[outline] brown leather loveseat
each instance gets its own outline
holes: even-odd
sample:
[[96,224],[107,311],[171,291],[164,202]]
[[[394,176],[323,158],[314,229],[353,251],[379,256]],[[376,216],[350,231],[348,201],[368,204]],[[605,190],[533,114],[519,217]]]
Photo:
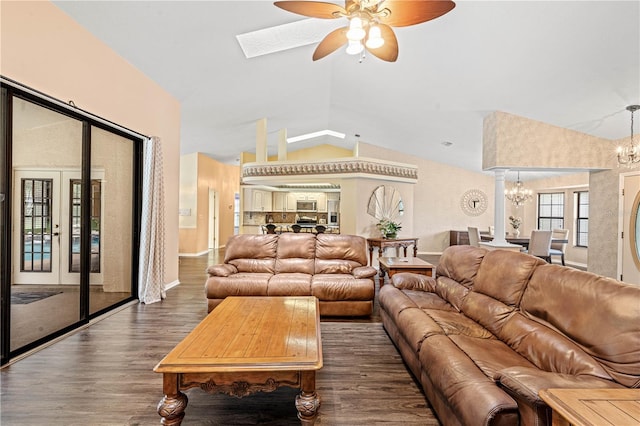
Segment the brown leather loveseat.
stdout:
[[392,284],[380,288],[379,299],[384,327],[423,388],[436,413],[444,425],[551,425],[551,411],[537,395],[540,390],[550,388],[640,388],[640,287],[567,267],[548,264],[533,256],[502,250],[491,251],[469,246],[452,246],[445,250],[437,266],[435,279],[408,273],[393,275]]
[[375,291],[373,278],[377,270],[367,265],[367,253],[366,240],[360,236],[337,234],[285,233],[258,235],[237,235],[230,238],[226,246],[224,263],[207,268],[209,277],[204,286],[210,312],[227,296],[315,296],[319,299],[320,314],[327,316],[364,316],[372,314]]

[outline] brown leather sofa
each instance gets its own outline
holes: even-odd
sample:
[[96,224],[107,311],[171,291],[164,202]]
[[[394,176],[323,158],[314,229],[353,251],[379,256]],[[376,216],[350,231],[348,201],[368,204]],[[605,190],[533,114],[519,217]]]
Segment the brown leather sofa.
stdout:
[[419,381],[443,425],[551,425],[551,411],[538,396],[539,390],[550,388],[640,388],[640,287],[567,267],[548,264],[533,256],[502,250],[491,251],[469,246],[452,246],[445,250],[436,269],[436,278],[406,273],[393,275],[392,284],[380,288],[379,299],[383,324],[408,366]]
[[326,316],[364,316],[372,314],[375,291],[373,278],[377,270],[367,265],[367,253],[366,240],[359,236],[339,234],[284,233],[259,235],[237,235],[230,238],[226,245],[224,264],[210,266],[207,270],[209,277],[204,285],[210,313],[226,296],[315,296],[319,299],[320,314]]

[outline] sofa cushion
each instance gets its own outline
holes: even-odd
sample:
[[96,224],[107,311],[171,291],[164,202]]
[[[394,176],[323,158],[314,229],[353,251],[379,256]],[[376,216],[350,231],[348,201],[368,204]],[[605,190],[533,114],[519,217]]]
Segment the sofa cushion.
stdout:
[[357,279],[349,274],[341,274],[331,273],[329,274],[317,274],[312,277],[311,284],[311,294],[320,300],[325,301],[365,300],[373,300],[376,288],[372,285],[371,279]]
[[368,260],[366,255],[367,251],[366,245],[366,241],[363,237],[351,235],[339,234],[317,234],[316,239],[315,268],[315,274],[351,274],[354,268],[367,265]]
[[450,335],[451,340],[466,354],[471,358],[476,365],[488,378],[493,379],[496,373],[503,369],[511,367],[518,367],[535,368],[535,366],[503,342],[495,338],[483,338],[473,337],[466,335]]
[[273,274],[275,271],[275,264],[278,235],[251,235],[243,234],[230,237],[225,248],[225,258],[224,263],[228,263],[234,265],[239,272],[262,273],[268,273]]
[[227,277],[210,277],[207,281],[205,289],[207,299],[216,299],[225,298],[229,296],[267,296],[268,282],[273,275],[269,273],[245,273],[241,272]]
[[520,354],[528,359],[540,369],[544,371],[574,375],[587,374],[607,379],[611,378],[598,362],[581,348],[578,344],[557,331],[528,318],[518,312],[509,318],[500,332],[500,338]]
[[268,296],[311,296],[311,279],[312,275],[301,273],[280,273],[274,275],[269,279],[267,293]]
[[463,335],[471,337],[486,339],[495,339],[495,337],[488,331],[476,322],[462,314],[452,309],[448,311],[444,310],[437,310],[431,309],[427,311],[427,315],[431,318],[444,330],[444,334],[449,335]]
[[[640,387],[640,306],[640,286],[625,283],[591,273],[554,265],[544,265],[536,269],[524,294],[521,305],[523,315],[535,322],[568,337],[578,345],[589,355],[595,358],[615,381],[627,387]],[[561,353],[556,356],[554,371],[561,371],[565,363],[572,362],[571,353],[566,353],[563,358]]]
[[479,267],[487,250],[473,246],[461,245],[447,247],[443,252],[436,268],[436,276],[445,276],[454,280],[467,287],[472,286]]
[[310,233],[284,233],[279,236],[277,247],[277,256],[275,264],[275,270],[276,274],[285,273],[295,273],[314,274],[314,261],[316,245],[316,239],[314,235]]
[[414,308],[402,310],[394,319],[400,333],[409,344],[412,350],[418,352],[424,340],[429,337],[435,335],[443,335],[444,332],[440,326],[428,316],[426,312],[420,309]]
[[511,306],[517,306],[520,302],[524,289],[537,266],[544,264],[543,260],[539,258],[521,253],[504,250],[496,250],[487,252],[478,270],[474,283],[473,291],[484,294]]

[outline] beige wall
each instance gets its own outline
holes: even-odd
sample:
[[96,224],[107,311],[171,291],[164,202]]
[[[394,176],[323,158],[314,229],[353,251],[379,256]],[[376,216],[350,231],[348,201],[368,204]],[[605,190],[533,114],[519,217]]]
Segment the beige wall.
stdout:
[[165,187],[166,253],[165,280],[169,283],[178,281],[178,178],[179,172],[180,106],[178,101],[48,1],[28,2],[17,2],[3,1],[0,10],[0,34],[2,41],[0,71],[2,75],[61,100],[71,100],[80,108],[143,134],[159,136],[162,140],[164,159]]
[[607,140],[571,130],[507,113],[496,111],[485,118],[483,128],[483,169],[516,167],[521,169],[530,168],[542,168],[589,169],[606,169],[610,167],[611,152],[611,142]]
[[[186,226],[180,225],[180,253],[191,255],[201,253],[208,250],[209,234],[209,217],[213,212],[209,211],[209,189],[215,191],[219,207],[218,213],[219,231],[218,236],[219,246],[224,246],[234,231],[234,204],[235,194],[239,192],[239,167],[221,163],[200,153],[183,156],[181,160],[181,186],[180,209],[191,208],[191,216],[185,217],[181,216],[180,220],[185,222]],[[194,179],[197,183],[193,186]]]
[[[406,184],[402,190],[406,213],[400,236],[419,237],[419,253],[439,253],[449,246],[449,230],[466,230],[468,226],[474,226],[486,231],[494,220],[494,180],[492,175],[471,172],[463,169],[403,154],[361,142],[358,147],[358,154],[363,157],[381,158],[391,161],[413,164],[418,167],[418,182],[414,184]],[[468,189],[478,189],[484,192],[489,200],[487,210],[479,216],[467,216],[461,208],[461,198]],[[366,222],[366,203],[358,214]],[[367,201],[371,191],[362,195]],[[412,191],[412,196],[404,196]],[[396,187],[401,186],[393,182]]]
[[[351,157],[353,154],[351,150],[338,147],[332,145],[324,144],[315,147],[295,150],[290,150],[291,146],[288,146],[287,157],[287,161],[317,160]],[[278,155],[268,157],[268,161],[278,161]]]

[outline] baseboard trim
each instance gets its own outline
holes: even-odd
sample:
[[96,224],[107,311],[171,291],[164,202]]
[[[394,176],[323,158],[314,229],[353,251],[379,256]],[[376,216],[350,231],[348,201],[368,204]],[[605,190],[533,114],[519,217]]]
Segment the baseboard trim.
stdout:
[[179,257],[196,257],[204,255],[209,253],[209,249],[206,250],[198,253],[178,253]]
[[165,285],[165,290],[169,290],[181,284],[179,280],[176,280],[170,283],[166,284]]

